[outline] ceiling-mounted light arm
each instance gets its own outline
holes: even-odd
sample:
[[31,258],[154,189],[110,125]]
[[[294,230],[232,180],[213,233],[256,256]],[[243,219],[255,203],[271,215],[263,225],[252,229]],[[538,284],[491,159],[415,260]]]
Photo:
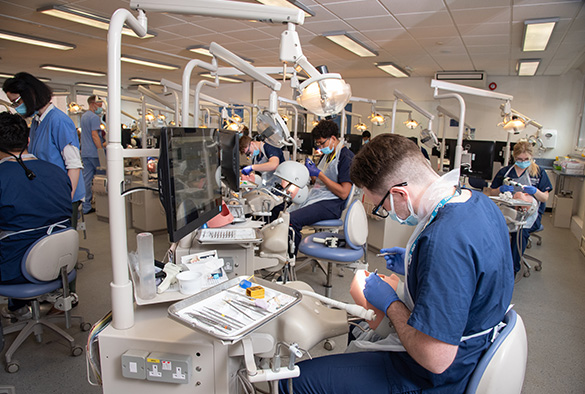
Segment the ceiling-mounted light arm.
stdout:
[[[292,160],[296,162],[297,154],[297,145],[298,125],[299,105],[291,100],[282,98],[283,97],[278,97],[278,101],[287,103],[286,108],[293,109],[295,116],[295,127],[292,135],[289,140],[293,146]],[[290,134],[290,128],[289,131]]]
[[[452,113],[440,105],[436,108],[440,115],[444,115],[445,117],[443,124],[443,128],[442,132],[440,152],[440,162],[441,167],[438,169],[442,170],[442,159],[444,155],[446,140],[446,117],[456,120],[460,124],[460,117]],[[470,125],[464,122],[464,127],[470,129],[474,128]]]
[[[434,119],[434,115],[422,108],[406,95],[395,88],[394,92],[394,96],[398,99],[402,100],[406,104],[424,116],[429,120],[428,129],[432,131],[432,123]],[[394,123],[394,117],[393,119],[393,125]]]
[[140,85],[138,87],[138,91],[144,95],[153,99],[154,100],[170,109],[174,108],[173,104],[170,102],[160,97],[156,94],[148,89]]
[[[189,123],[190,80],[194,67],[200,67],[212,72],[217,71],[217,59],[213,58],[211,64],[197,59],[190,60],[184,68],[182,76],[182,124],[186,127]],[[194,114],[194,124],[198,125],[199,107],[199,95],[194,92],[195,109]]]

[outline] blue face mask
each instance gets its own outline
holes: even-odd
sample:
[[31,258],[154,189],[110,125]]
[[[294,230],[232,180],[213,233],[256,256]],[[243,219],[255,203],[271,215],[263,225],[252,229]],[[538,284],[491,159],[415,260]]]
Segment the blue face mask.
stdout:
[[252,157],[255,157],[259,155],[260,151],[259,149],[254,149],[253,154],[252,152]]
[[369,142],[369,138],[368,140],[364,140],[363,143],[363,144],[367,144]]
[[531,165],[531,161],[517,161],[516,160],[515,165],[522,169],[526,169],[527,168]]
[[25,104],[23,103],[16,107],[15,110],[19,115],[24,116],[27,112],[27,108]]
[[402,219],[398,217],[394,209],[393,197],[391,193],[389,197],[391,205],[391,210],[389,213],[389,217],[394,220],[401,224],[405,224],[411,226],[415,226],[418,224],[419,220],[418,216],[414,212],[412,205],[409,198],[407,198],[407,204],[409,211],[409,215],[406,219]]
[[333,149],[329,147],[324,147],[326,148],[321,148],[321,152],[326,155],[327,155],[333,152]]
[[99,115],[103,113],[103,108],[101,107],[97,107],[95,111],[93,112],[97,115]]

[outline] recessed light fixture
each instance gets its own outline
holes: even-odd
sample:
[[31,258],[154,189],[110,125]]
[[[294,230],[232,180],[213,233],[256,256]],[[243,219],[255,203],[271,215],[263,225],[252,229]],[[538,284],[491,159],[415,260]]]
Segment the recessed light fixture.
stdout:
[[352,52],[361,57],[373,57],[379,55],[376,51],[370,48],[366,45],[347,33],[342,31],[340,32],[334,32],[324,33],[323,36],[335,43]]
[[129,79],[130,81],[135,82],[140,84],[144,84],[161,85],[161,83],[159,80],[155,80],[137,77],[133,77]]
[[[219,80],[227,82],[238,83],[246,82],[242,79],[232,77],[222,76],[218,76]],[[202,73],[198,75],[206,78],[215,79],[215,76],[210,73]]]
[[[5,73],[1,73],[0,71],[0,78],[6,78],[4,79],[13,78],[14,76],[14,74]],[[50,78],[40,77],[35,77],[39,80],[43,82],[51,82],[51,80]]]
[[40,68],[48,70],[66,72],[84,75],[93,76],[100,76],[98,77],[106,76],[106,74],[102,72],[89,70],[80,69],[63,66],[44,64],[46,65],[41,65]]
[[126,55],[121,55],[121,61],[122,61],[139,65],[147,66],[157,68],[168,70],[175,70],[179,69],[179,66],[174,65],[157,61],[150,60]]
[[[213,57],[209,50],[209,46],[203,45],[197,45],[193,46],[187,47],[187,50],[191,51],[191,52],[210,57]],[[250,59],[237,55],[237,56],[241,58],[245,61],[249,63],[254,63],[254,61]]]
[[391,62],[383,62],[381,63],[375,63],[375,65],[383,71],[393,76],[398,78],[409,77],[410,75],[405,71],[393,63]]
[[107,89],[107,85],[91,83],[87,82],[76,82],[75,85],[81,87],[87,87],[101,89]]
[[[53,6],[44,7],[37,9],[37,12],[56,17],[88,26],[99,28],[105,30],[109,30],[110,19],[105,17],[94,14],[90,12],[63,5],[51,5]],[[135,37],[138,37],[130,27],[122,27],[122,34]],[[145,36],[139,38],[150,38],[156,36],[156,33],[149,30]]]
[[540,63],[542,59],[522,59],[518,61],[517,69],[518,71],[518,76],[534,76],[536,73]]
[[23,43],[55,49],[64,50],[69,50],[74,49],[77,47],[73,44],[50,40],[43,38],[35,37],[18,33],[0,30],[0,39]]
[[549,19],[527,20],[524,22],[525,28],[522,49],[524,51],[544,51],[546,48],[556,24],[559,20],[559,18],[547,18]]
[[305,17],[315,16],[315,12],[309,9],[308,7],[296,0],[256,0],[265,5],[282,7],[302,10],[305,14]]

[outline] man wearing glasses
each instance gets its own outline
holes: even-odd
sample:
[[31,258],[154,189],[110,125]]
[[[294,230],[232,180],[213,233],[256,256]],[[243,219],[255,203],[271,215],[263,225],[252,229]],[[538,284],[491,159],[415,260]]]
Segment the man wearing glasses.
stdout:
[[293,383],[294,393],[396,393],[430,391],[440,393],[461,393],[465,391],[470,376],[483,352],[489,345],[495,328],[503,319],[511,300],[514,281],[512,260],[505,220],[497,207],[482,193],[458,189],[459,174],[457,170],[440,177],[432,169],[416,144],[404,137],[385,133],[375,138],[361,149],[354,159],[351,168],[351,178],[356,186],[362,187],[367,198],[378,203],[372,214],[393,219],[405,225],[416,226],[406,248],[393,248],[386,257],[388,268],[404,276],[404,286],[399,286],[398,293],[375,273],[368,276],[364,290],[365,297],[373,306],[385,313],[396,333],[381,335],[377,332],[351,332],[357,337],[348,348],[354,352],[318,358],[300,363],[301,374]]

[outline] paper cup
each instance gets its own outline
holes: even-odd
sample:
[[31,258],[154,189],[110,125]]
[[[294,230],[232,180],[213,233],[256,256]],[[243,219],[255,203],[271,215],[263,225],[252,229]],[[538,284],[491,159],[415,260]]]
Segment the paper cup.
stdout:
[[203,281],[203,276],[201,272],[191,271],[180,272],[177,276],[177,279],[179,283],[179,289],[180,293],[187,295],[191,295],[196,293],[200,291],[202,287]]

